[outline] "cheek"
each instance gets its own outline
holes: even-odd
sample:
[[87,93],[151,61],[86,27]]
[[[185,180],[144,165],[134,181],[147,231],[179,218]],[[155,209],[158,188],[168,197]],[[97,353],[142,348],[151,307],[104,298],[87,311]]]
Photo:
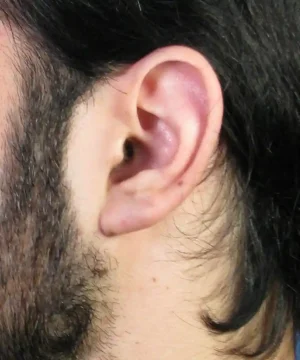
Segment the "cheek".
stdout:
[[66,178],[67,184],[71,191],[72,206],[76,213],[79,228],[84,234],[88,233],[92,233],[97,230],[97,223],[99,208],[102,208],[105,186],[104,178],[105,168],[104,170],[105,160],[101,154],[101,145],[95,135],[99,130],[95,128],[95,124],[90,123],[90,119],[86,118],[80,114],[74,118],[74,126],[69,141],[68,153],[66,161]]
[[104,120],[106,117],[102,99],[93,99],[86,104],[79,105],[74,116],[71,120],[72,128],[68,141],[67,150],[65,160],[65,174],[67,187],[70,189],[72,202],[71,205],[76,214],[77,224],[83,238],[94,238],[98,231],[99,215],[104,205],[110,170],[110,164],[108,160],[112,141],[111,134],[111,130],[108,125]]

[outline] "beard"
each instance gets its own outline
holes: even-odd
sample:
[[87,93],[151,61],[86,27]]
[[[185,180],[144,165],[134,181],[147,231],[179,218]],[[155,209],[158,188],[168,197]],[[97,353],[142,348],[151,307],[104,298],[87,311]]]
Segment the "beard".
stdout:
[[[2,162],[0,233],[0,334],[0,359],[12,360],[23,359],[67,360],[80,358],[96,346],[102,355],[101,359],[109,359],[110,333],[112,326],[112,311],[106,299],[106,290],[109,283],[107,261],[92,249],[87,249],[76,226],[76,214],[72,211],[69,191],[64,181],[64,155],[70,128],[70,119],[78,101],[87,92],[92,82],[78,73],[69,69],[60,62],[43,53],[25,49],[17,64],[19,99],[6,118],[7,127]],[[98,328],[94,323],[97,317]]]

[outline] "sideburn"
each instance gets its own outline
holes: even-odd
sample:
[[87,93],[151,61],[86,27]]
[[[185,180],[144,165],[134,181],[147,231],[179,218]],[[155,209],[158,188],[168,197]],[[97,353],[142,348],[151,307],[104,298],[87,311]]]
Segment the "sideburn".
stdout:
[[[10,360],[24,359],[67,360],[76,359],[87,339],[95,312],[93,295],[97,289],[93,286],[93,269],[85,264],[85,255],[79,256],[80,241],[68,199],[68,191],[63,183],[63,156],[68,136],[71,115],[77,101],[88,89],[88,81],[43,54],[43,59],[33,50],[27,48],[19,59],[18,69],[20,84],[20,96],[19,103],[8,117],[9,129],[5,143],[5,155],[3,159],[4,177],[1,186],[3,200],[0,221],[0,305],[0,358]],[[94,267],[104,264],[94,256]],[[107,273],[102,268],[101,277]]]

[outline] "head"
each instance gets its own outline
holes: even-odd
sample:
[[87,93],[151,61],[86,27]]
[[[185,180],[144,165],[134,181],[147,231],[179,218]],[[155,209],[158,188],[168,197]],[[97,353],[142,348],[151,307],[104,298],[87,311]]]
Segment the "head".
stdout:
[[295,335],[299,329],[299,239],[299,193],[300,87],[298,83],[298,45],[300,9],[296,1],[219,2],[199,0],[149,1],[80,0],[68,1],[33,0],[2,0],[0,6],[0,94],[1,98],[0,121],[1,206],[0,225],[0,359],[14,360],[131,359],[211,359],[236,356],[264,359],[287,358],[291,354]]

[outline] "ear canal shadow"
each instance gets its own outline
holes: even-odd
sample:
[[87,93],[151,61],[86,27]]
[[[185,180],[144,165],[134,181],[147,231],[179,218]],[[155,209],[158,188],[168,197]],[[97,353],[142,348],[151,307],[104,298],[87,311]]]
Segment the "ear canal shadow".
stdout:
[[122,162],[126,164],[127,163],[129,163],[134,160],[135,154],[136,156],[136,151],[134,141],[134,139],[130,138],[129,138],[124,142],[123,149],[123,160]]
[[110,175],[111,183],[114,184],[120,183],[136,175],[140,172],[146,170],[149,166],[150,153],[146,146],[139,141],[135,138],[128,138],[124,143],[123,147],[123,151],[124,155],[122,162],[113,169],[112,170]]

